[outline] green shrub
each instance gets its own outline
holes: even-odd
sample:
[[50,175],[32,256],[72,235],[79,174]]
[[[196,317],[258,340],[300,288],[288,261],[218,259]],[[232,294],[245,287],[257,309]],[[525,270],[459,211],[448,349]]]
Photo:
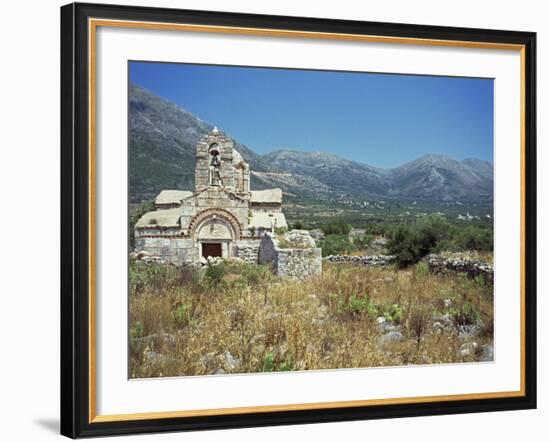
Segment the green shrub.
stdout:
[[267,352],[264,356],[262,364],[261,372],[275,372],[292,371],[296,370],[296,367],[294,359],[290,354],[284,359],[278,361],[274,353],[275,352]]
[[451,226],[442,216],[436,215],[431,215],[421,219],[417,224],[411,225],[400,225],[392,229],[388,243],[387,248],[390,254],[396,255],[398,266],[403,267],[418,262],[422,257],[435,250],[437,244],[441,241],[448,240],[451,234]]
[[288,228],[284,227],[278,227],[280,228],[275,228],[274,231],[276,234],[277,235],[284,235],[287,231],[288,233]]
[[394,226],[390,224],[383,222],[370,222],[365,225],[365,228],[366,234],[373,235],[378,235],[387,236],[391,231]]
[[378,307],[373,303],[371,301],[367,294],[361,295],[356,295],[354,294],[346,298],[344,297],[339,298],[338,309],[339,313],[349,313],[353,315],[357,315],[365,313],[369,316],[374,318],[378,316],[379,312]]
[[223,278],[225,273],[224,263],[220,263],[218,264],[209,264],[206,269],[205,276],[209,282],[215,284],[219,284]]
[[243,276],[247,279],[247,283],[253,286],[261,284],[265,284],[269,282],[274,279],[274,275],[272,270],[270,266],[265,265],[261,265],[247,264],[243,270]]
[[347,235],[340,235],[332,234],[327,236],[320,242],[320,246],[322,250],[322,255],[325,256],[333,255],[346,254],[350,253],[356,249],[353,243],[352,243]]
[[360,238],[355,238],[353,239],[353,243],[357,248],[361,248],[364,249],[370,246],[374,238],[374,236],[370,234],[366,234]]
[[261,372],[273,372],[275,366],[274,362],[275,356],[273,352],[269,352],[264,355]]
[[321,229],[325,235],[349,235],[351,230],[351,226],[346,223],[344,219],[339,217],[336,217],[329,220],[326,224],[321,227]]
[[478,309],[470,302],[466,301],[461,305],[459,309],[453,307],[449,312],[451,316],[457,324],[462,325],[472,325],[477,323],[480,319],[481,315]]
[[179,303],[176,307],[172,312],[172,316],[177,327],[182,327],[188,324],[191,318],[191,306],[184,303]]
[[416,275],[421,277],[425,277],[429,276],[430,272],[428,264],[425,262],[420,262],[416,264],[415,273]]
[[288,371],[292,371],[296,370],[294,359],[291,355],[284,360],[280,362],[277,366],[277,371],[283,371],[281,372]]
[[387,249],[389,253],[396,256],[396,260],[399,267],[404,267],[410,264],[417,262],[422,256],[419,249],[416,233],[409,227],[405,225],[400,225],[393,230],[387,244]]
[[129,282],[130,290],[132,294],[138,295],[148,289],[154,292],[160,291],[180,285],[179,280],[179,269],[173,266],[155,263],[145,263],[131,260],[129,270]]
[[478,250],[493,251],[493,233],[491,229],[473,226],[469,226],[459,230],[456,235],[455,244],[459,250]]
[[142,337],[144,329],[143,324],[139,321],[137,321],[130,329],[130,336],[131,338],[135,338]]
[[399,305],[400,304],[392,304],[388,311],[384,312],[384,317],[387,321],[391,321],[397,323],[401,323],[405,316],[405,309],[404,307]]

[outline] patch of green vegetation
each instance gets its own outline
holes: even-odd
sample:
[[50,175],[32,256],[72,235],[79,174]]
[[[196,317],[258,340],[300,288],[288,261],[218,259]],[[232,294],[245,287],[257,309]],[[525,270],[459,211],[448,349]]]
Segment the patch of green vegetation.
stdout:
[[338,302],[338,311],[341,315],[346,313],[354,315],[365,314],[372,318],[376,318],[379,314],[379,310],[377,306],[373,303],[367,294],[358,295],[354,294],[348,297],[339,297]]
[[352,227],[344,219],[340,217],[335,217],[328,220],[321,228],[321,229],[325,235],[349,235]]
[[139,321],[137,321],[130,329],[130,336],[131,338],[135,338],[142,337],[144,329],[143,324]]
[[477,323],[481,319],[481,314],[477,308],[471,303],[466,301],[458,308],[452,308],[448,311],[450,315],[457,324],[462,325],[472,325]]
[[398,266],[403,267],[418,262],[421,258],[430,253],[437,253],[443,251],[486,250],[492,250],[493,238],[492,229],[472,226],[461,228],[451,225],[442,215],[431,215],[420,219],[415,224],[405,225],[398,225],[389,232],[389,240],[387,244],[387,248],[390,254],[396,255]]
[[350,253],[356,249],[355,245],[350,241],[349,235],[332,234],[327,236],[321,241],[319,245],[321,247],[323,256],[346,254]]
[[294,359],[291,355],[280,361],[276,361],[276,357],[274,352],[267,352],[264,356],[261,371],[264,372],[279,372],[292,371],[296,370]]
[[415,272],[416,276],[423,277],[428,277],[430,274],[429,265],[425,262],[420,262],[416,264],[415,268]]
[[390,310],[385,311],[383,317],[388,321],[394,322],[399,324],[405,318],[406,312],[404,307],[398,304],[392,304],[389,309]]
[[215,284],[219,284],[222,280],[225,274],[224,262],[213,264],[208,264],[205,271],[205,276],[210,283]]
[[172,312],[172,316],[176,326],[180,328],[186,326],[190,322],[192,310],[191,305],[184,303],[179,303],[176,307]]
[[138,261],[131,260],[129,268],[129,284],[130,290],[134,295],[139,295],[147,290],[158,291],[168,288],[172,288],[181,285],[183,271],[175,267],[154,263],[149,263],[145,264]]

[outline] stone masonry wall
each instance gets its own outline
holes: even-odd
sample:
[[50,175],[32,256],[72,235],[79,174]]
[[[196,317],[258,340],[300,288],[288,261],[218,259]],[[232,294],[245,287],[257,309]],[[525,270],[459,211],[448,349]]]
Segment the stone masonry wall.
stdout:
[[193,240],[185,238],[168,238],[142,237],[136,239],[135,249],[137,250],[144,251],[154,256],[162,257],[162,259],[169,263],[179,266],[187,262],[195,261],[199,258],[197,248],[193,246]]
[[259,255],[260,244],[260,240],[242,240],[235,243],[235,256],[240,259],[246,262],[253,264],[257,264]]
[[424,259],[432,273],[436,274],[446,270],[461,273],[465,273],[470,278],[482,277],[487,283],[493,283],[494,277],[494,272],[493,267],[491,264],[463,256],[458,253],[450,256],[444,256],[433,254],[428,255]]
[[278,251],[278,258],[276,262],[277,268],[276,267],[277,274],[301,279],[322,274],[322,269],[321,248],[312,248],[310,249],[283,249]]
[[331,255],[325,258],[326,261],[334,263],[351,264],[364,266],[369,267],[383,266],[387,266],[391,265],[395,263],[396,257],[393,255],[367,255],[363,256],[341,255]]
[[287,233],[279,239],[273,233],[267,233],[261,238],[258,263],[263,264],[270,263],[273,267],[274,272],[278,275],[301,279],[321,274],[322,272],[322,266],[321,249],[316,247],[313,240],[307,231],[299,230],[294,230]]

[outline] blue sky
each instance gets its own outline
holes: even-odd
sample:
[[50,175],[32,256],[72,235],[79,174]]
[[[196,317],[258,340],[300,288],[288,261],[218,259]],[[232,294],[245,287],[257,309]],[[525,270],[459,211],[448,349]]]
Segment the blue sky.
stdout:
[[141,62],[130,62],[130,80],[162,97],[174,102],[203,120],[214,125],[257,152],[264,153],[283,148],[334,153],[343,157],[378,167],[394,167],[429,153],[446,154],[459,160],[470,157],[492,161],[493,149],[493,79],[484,79],[300,70]]

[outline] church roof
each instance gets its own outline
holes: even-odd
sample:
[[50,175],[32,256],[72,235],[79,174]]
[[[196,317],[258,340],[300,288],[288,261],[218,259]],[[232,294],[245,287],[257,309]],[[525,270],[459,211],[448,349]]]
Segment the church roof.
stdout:
[[135,228],[154,227],[158,226],[161,227],[179,227],[179,219],[181,215],[181,208],[173,208],[171,209],[167,209],[159,210],[148,212],[141,217],[136,224]]
[[193,193],[189,191],[173,190],[164,190],[159,193],[160,194],[156,197],[155,204],[159,205],[168,204],[178,204],[184,199],[191,196]]
[[278,228],[287,228],[286,218],[284,214],[280,212],[274,213],[260,212],[252,211],[249,221],[249,227],[269,229],[273,227]]
[[282,190],[278,188],[271,189],[251,191],[251,203],[282,203]]

